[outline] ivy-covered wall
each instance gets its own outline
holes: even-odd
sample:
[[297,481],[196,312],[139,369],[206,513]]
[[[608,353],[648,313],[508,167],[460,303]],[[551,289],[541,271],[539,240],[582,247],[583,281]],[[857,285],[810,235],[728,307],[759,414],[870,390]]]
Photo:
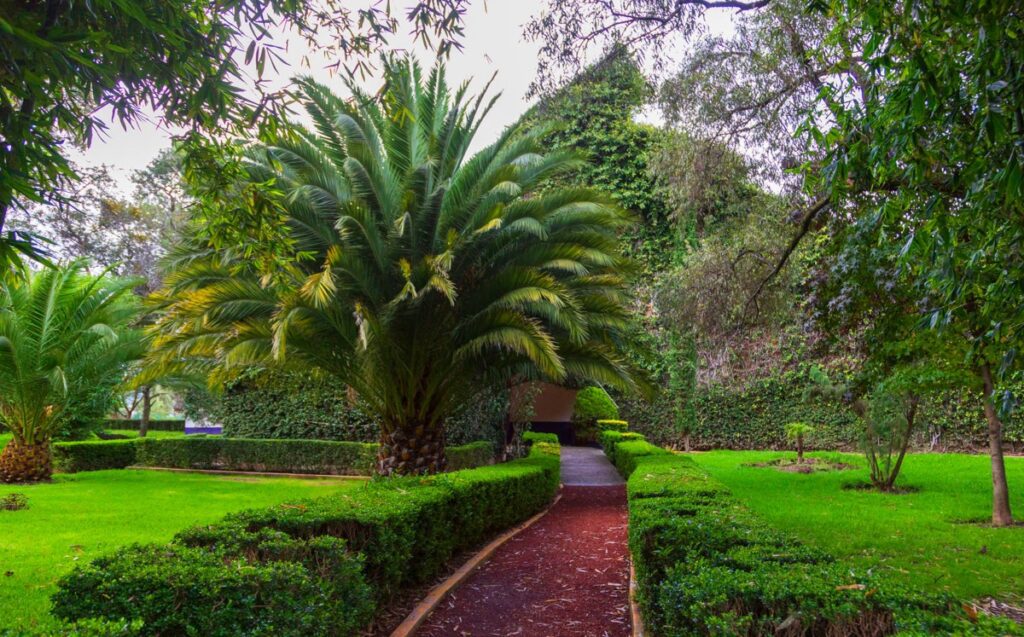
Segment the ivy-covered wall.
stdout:
[[[806,421],[816,428],[808,443],[816,449],[853,450],[858,448],[860,422],[848,407],[842,403],[803,399],[808,378],[801,373],[794,372],[750,382],[740,389],[716,385],[699,388],[696,399],[696,427],[689,437],[693,449],[788,449],[783,427],[790,421]],[[913,445],[916,450],[953,451],[981,451],[987,448],[987,431],[978,395],[963,391],[951,391],[927,398],[920,408]],[[664,393],[651,401],[619,398],[620,416],[629,422],[630,430],[642,433],[655,444],[683,447],[683,436],[673,427],[672,401]],[[1005,440],[1011,449],[1024,450],[1024,415],[1018,410],[1005,421]],[[1016,393],[1024,389],[1023,385],[1014,388]]]

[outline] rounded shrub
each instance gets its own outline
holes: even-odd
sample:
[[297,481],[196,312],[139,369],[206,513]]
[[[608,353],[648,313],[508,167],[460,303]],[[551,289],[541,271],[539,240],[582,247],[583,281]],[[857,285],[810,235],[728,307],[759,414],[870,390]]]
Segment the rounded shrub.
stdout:
[[598,429],[596,425],[598,421],[616,421],[619,417],[618,407],[612,398],[603,388],[594,386],[580,390],[577,394],[574,406],[573,421],[573,429],[577,443],[591,443],[596,441]]

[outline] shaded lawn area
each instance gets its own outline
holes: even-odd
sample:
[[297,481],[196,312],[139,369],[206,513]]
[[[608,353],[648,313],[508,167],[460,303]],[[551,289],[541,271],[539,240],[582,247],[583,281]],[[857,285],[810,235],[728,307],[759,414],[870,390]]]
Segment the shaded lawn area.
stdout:
[[360,485],[363,481],[238,477],[139,470],[116,470],[55,475],[52,483],[33,485],[0,485],[0,497],[12,492],[23,493],[30,499],[28,510],[0,512],[0,629],[50,624],[49,597],[55,589],[56,580],[76,565],[133,542],[164,542],[192,524],[215,522],[229,512],[303,498],[332,494]]
[[[744,467],[741,465],[796,455],[773,452],[718,451],[693,454],[696,461],[731,489],[738,498],[778,528],[788,530],[806,543],[825,549],[851,565],[870,568],[921,589],[950,592],[963,599],[974,599],[990,595],[1017,601],[1024,592],[1024,526],[998,529],[975,524],[962,524],[962,520],[989,521],[991,513],[991,485],[989,457],[978,455],[946,454],[919,454],[907,456],[900,482],[921,491],[900,495],[842,489],[844,483],[868,481],[868,472],[861,456],[843,454],[843,461],[858,465],[856,469],[808,474],[788,473],[772,468]],[[1018,519],[1024,519],[1024,457],[1006,458],[1013,510]],[[834,458],[836,454],[809,454]]]

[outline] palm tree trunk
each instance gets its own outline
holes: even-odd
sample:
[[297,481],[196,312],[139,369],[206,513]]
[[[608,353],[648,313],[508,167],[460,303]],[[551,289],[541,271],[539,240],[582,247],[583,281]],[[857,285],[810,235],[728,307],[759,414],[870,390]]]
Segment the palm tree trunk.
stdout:
[[985,394],[984,399],[984,411],[988,425],[992,480],[993,484],[993,501],[992,522],[994,526],[1009,526],[1013,524],[1003,452],[1003,425],[996,412],[993,400],[994,384],[989,364],[985,362],[980,369]]
[[430,427],[414,425],[382,426],[381,445],[378,454],[378,473],[383,476],[420,475],[444,472],[447,467],[445,451],[445,435],[443,426]]
[[146,385],[142,390],[142,395],[143,407],[138,434],[138,438],[143,438],[147,435],[150,422],[152,402],[151,385]]
[[0,454],[0,483],[27,483],[48,480],[52,474],[52,460],[49,440],[39,443],[26,443],[15,438],[9,441]]

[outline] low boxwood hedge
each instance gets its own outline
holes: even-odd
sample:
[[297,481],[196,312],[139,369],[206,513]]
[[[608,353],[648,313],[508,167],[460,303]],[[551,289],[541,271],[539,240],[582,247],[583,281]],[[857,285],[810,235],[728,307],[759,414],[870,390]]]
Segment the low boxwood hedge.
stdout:
[[139,635],[353,635],[368,619],[377,603],[394,595],[401,587],[431,580],[457,551],[471,548],[492,535],[535,514],[551,501],[559,485],[559,449],[555,444],[535,442],[528,457],[508,463],[426,477],[374,481],[340,495],[236,513],[216,524],[184,530],[170,545],[130,547],[81,567],[59,581],[53,609],[58,618],[71,621],[86,619],[141,620]]
[[54,467],[56,471],[67,473],[112,469],[122,469],[136,463],[136,451],[135,440],[108,440],[55,443],[52,448]]
[[829,554],[807,546],[769,526],[732,497],[727,488],[713,479],[688,457],[665,452],[639,439],[623,439],[619,432],[606,432],[602,441],[613,448],[610,456],[628,481],[629,519],[629,544],[637,581],[639,603],[650,634],[666,637],[698,635],[797,636],[828,635],[1024,635],[1020,625],[990,617],[968,618],[954,599],[941,595],[925,595],[837,563]]
[[[183,432],[185,429],[185,419],[151,419],[148,424],[148,430],[157,431],[170,431]],[[133,419],[108,419],[105,423],[106,429],[125,430],[139,430],[141,421]]]

